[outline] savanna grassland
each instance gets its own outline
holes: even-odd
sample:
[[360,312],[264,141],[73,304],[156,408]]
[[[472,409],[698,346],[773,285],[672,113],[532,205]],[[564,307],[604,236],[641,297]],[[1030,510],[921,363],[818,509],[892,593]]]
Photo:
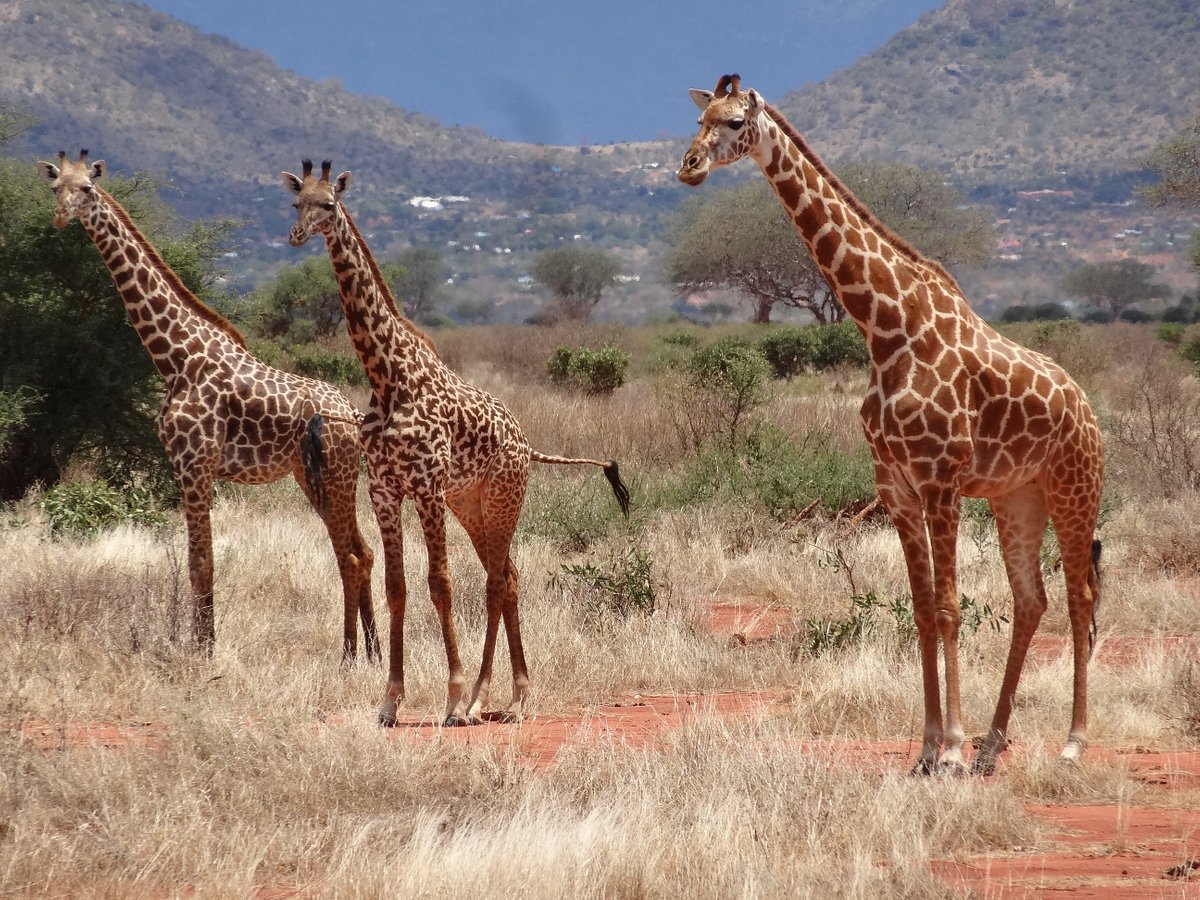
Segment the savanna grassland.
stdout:
[[[425,583],[424,549],[409,511],[406,727],[384,730],[374,722],[385,674],[376,664],[340,665],[340,583],[322,526],[294,484],[221,489],[214,515],[217,647],[211,660],[192,651],[182,522],[168,509],[160,526],[124,524],[83,538],[54,533],[37,495],[4,509],[0,532],[0,896],[338,896],[822,897],[949,896],[930,862],[1044,849],[1052,838],[1026,808],[1037,802],[1185,810],[1200,805],[1196,782],[1168,792],[1142,781],[1111,749],[1200,750],[1200,493],[1200,385],[1175,347],[1145,326],[1030,326],[1015,336],[1055,356],[1088,388],[1109,440],[1100,649],[1091,667],[1091,751],[1077,768],[1055,760],[1070,717],[1070,661],[1053,643],[1068,631],[1052,536],[1043,553],[1051,603],[1018,695],[1011,750],[993,779],[920,779],[905,774],[921,743],[920,680],[900,545],[885,517],[851,518],[872,492],[856,411],[867,376],[852,366],[770,382],[732,425],[728,402],[683,376],[677,359],[715,336],[681,328],[459,329],[437,335],[447,362],[509,404],[540,451],[618,458],[635,503],[625,522],[597,472],[535,468],[515,548],[525,645],[533,679],[532,722],[441,732],[446,662]],[[963,641],[963,698],[969,734],[985,731],[1004,665],[1010,601],[994,527],[983,506],[968,504],[960,531],[960,590],[974,614]],[[663,725],[649,746],[581,728],[550,761],[534,757],[528,736],[540,720],[575,717],[644,695],[753,693],[763,701],[741,715],[719,715],[700,698],[692,714]],[[617,346],[632,358],[628,381],[609,396],[550,386],[544,362],[561,345]],[[458,633],[467,665],[477,665],[483,633],[483,573],[461,528],[450,528]],[[723,602],[769,610],[785,627],[763,640],[713,631],[710,611]],[[839,748],[863,740],[900,745],[899,765],[866,764]],[[501,650],[492,704],[507,703],[507,659]],[[379,535],[362,491],[359,514],[374,548]],[[380,561],[375,568],[376,613],[386,622]],[[1128,638],[1133,649],[1118,660],[1103,647]]]

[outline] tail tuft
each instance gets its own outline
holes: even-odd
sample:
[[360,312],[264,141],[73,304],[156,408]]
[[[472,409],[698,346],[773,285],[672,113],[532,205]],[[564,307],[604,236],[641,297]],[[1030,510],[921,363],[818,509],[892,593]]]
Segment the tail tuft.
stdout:
[[319,514],[324,518],[328,511],[328,495],[324,479],[324,468],[325,462],[322,435],[324,419],[318,412],[310,418],[300,444],[301,456],[310,497]]
[[630,496],[628,488],[621,480],[617,462],[613,460],[603,467],[604,473],[612,488],[624,516],[628,519],[630,503]]
[[1096,643],[1098,627],[1096,617],[1101,598],[1100,589],[1100,564],[1102,545],[1100,540],[1093,539],[1091,551],[1092,561],[1092,576],[1089,580],[1089,587],[1093,595],[1092,615],[1088,633],[1088,655],[1090,660]]

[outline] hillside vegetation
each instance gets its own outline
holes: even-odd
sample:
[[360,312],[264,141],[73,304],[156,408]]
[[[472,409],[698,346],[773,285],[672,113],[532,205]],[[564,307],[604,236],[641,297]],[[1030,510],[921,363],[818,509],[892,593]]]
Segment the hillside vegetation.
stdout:
[[1067,170],[1079,176],[1120,172],[1137,166],[1137,160],[1197,109],[1200,62],[1195,50],[1200,34],[1200,18],[1193,0],[952,0],[895,36],[885,46],[823,82],[805,86],[779,101],[780,108],[833,158],[858,157],[891,159],[899,156],[918,164],[936,166],[973,182],[1021,182]]

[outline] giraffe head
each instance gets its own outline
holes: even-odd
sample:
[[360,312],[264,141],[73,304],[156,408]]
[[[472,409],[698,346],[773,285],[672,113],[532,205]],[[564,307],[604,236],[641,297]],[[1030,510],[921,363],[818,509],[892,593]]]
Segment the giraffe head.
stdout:
[[711,169],[718,168],[734,162],[751,152],[758,142],[761,133],[760,114],[767,105],[754,89],[740,90],[740,75],[722,75],[714,91],[691,89],[689,94],[702,111],[699,121],[700,129],[684,157],[678,173],[679,179],[690,186],[696,186],[702,183]]
[[349,184],[350,171],[342,172],[334,181],[330,181],[331,161],[322,161],[320,178],[312,176],[313,162],[306,158],[302,162],[303,178],[287,172],[281,173],[284,186],[296,196],[292,204],[297,210],[297,221],[290,231],[289,240],[292,246],[301,246],[315,233],[325,233],[332,225],[341,195]]
[[83,217],[98,197],[93,183],[105,174],[106,164],[103,160],[97,161],[89,167],[87,162],[88,150],[83,148],[77,162],[67,161],[65,150],[58,153],[58,165],[43,161],[37,163],[39,169],[50,182],[57,198],[53,221],[54,226],[58,228],[65,227],[73,217]]

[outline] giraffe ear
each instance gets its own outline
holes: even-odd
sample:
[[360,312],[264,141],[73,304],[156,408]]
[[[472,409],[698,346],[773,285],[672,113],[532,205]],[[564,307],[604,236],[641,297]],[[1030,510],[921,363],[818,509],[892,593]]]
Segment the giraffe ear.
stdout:
[[38,161],[37,166],[40,172],[51,182],[55,181],[60,176],[60,171],[58,167],[50,162],[42,161]]
[[334,186],[335,194],[340,194],[345,191],[350,181],[351,175],[350,171],[344,171],[336,178]]
[[759,93],[753,89],[748,89],[742,94],[747,98],[748,106],[748,110],[759,110],[766,106],[765,102]]
[[689,89],[689,95],[701,110],[706,110],[714,95],[712,91],[697,89]]
[[99,160],[94,162],[91,168],[91,177],[93,181],[104,176],[107,170],[106,161],[104,160]]
[[281,175],[282,182],[285,188],[294,194],[299,194],[302,187],[302,183],[301,179],[291,173],[284,171]]

